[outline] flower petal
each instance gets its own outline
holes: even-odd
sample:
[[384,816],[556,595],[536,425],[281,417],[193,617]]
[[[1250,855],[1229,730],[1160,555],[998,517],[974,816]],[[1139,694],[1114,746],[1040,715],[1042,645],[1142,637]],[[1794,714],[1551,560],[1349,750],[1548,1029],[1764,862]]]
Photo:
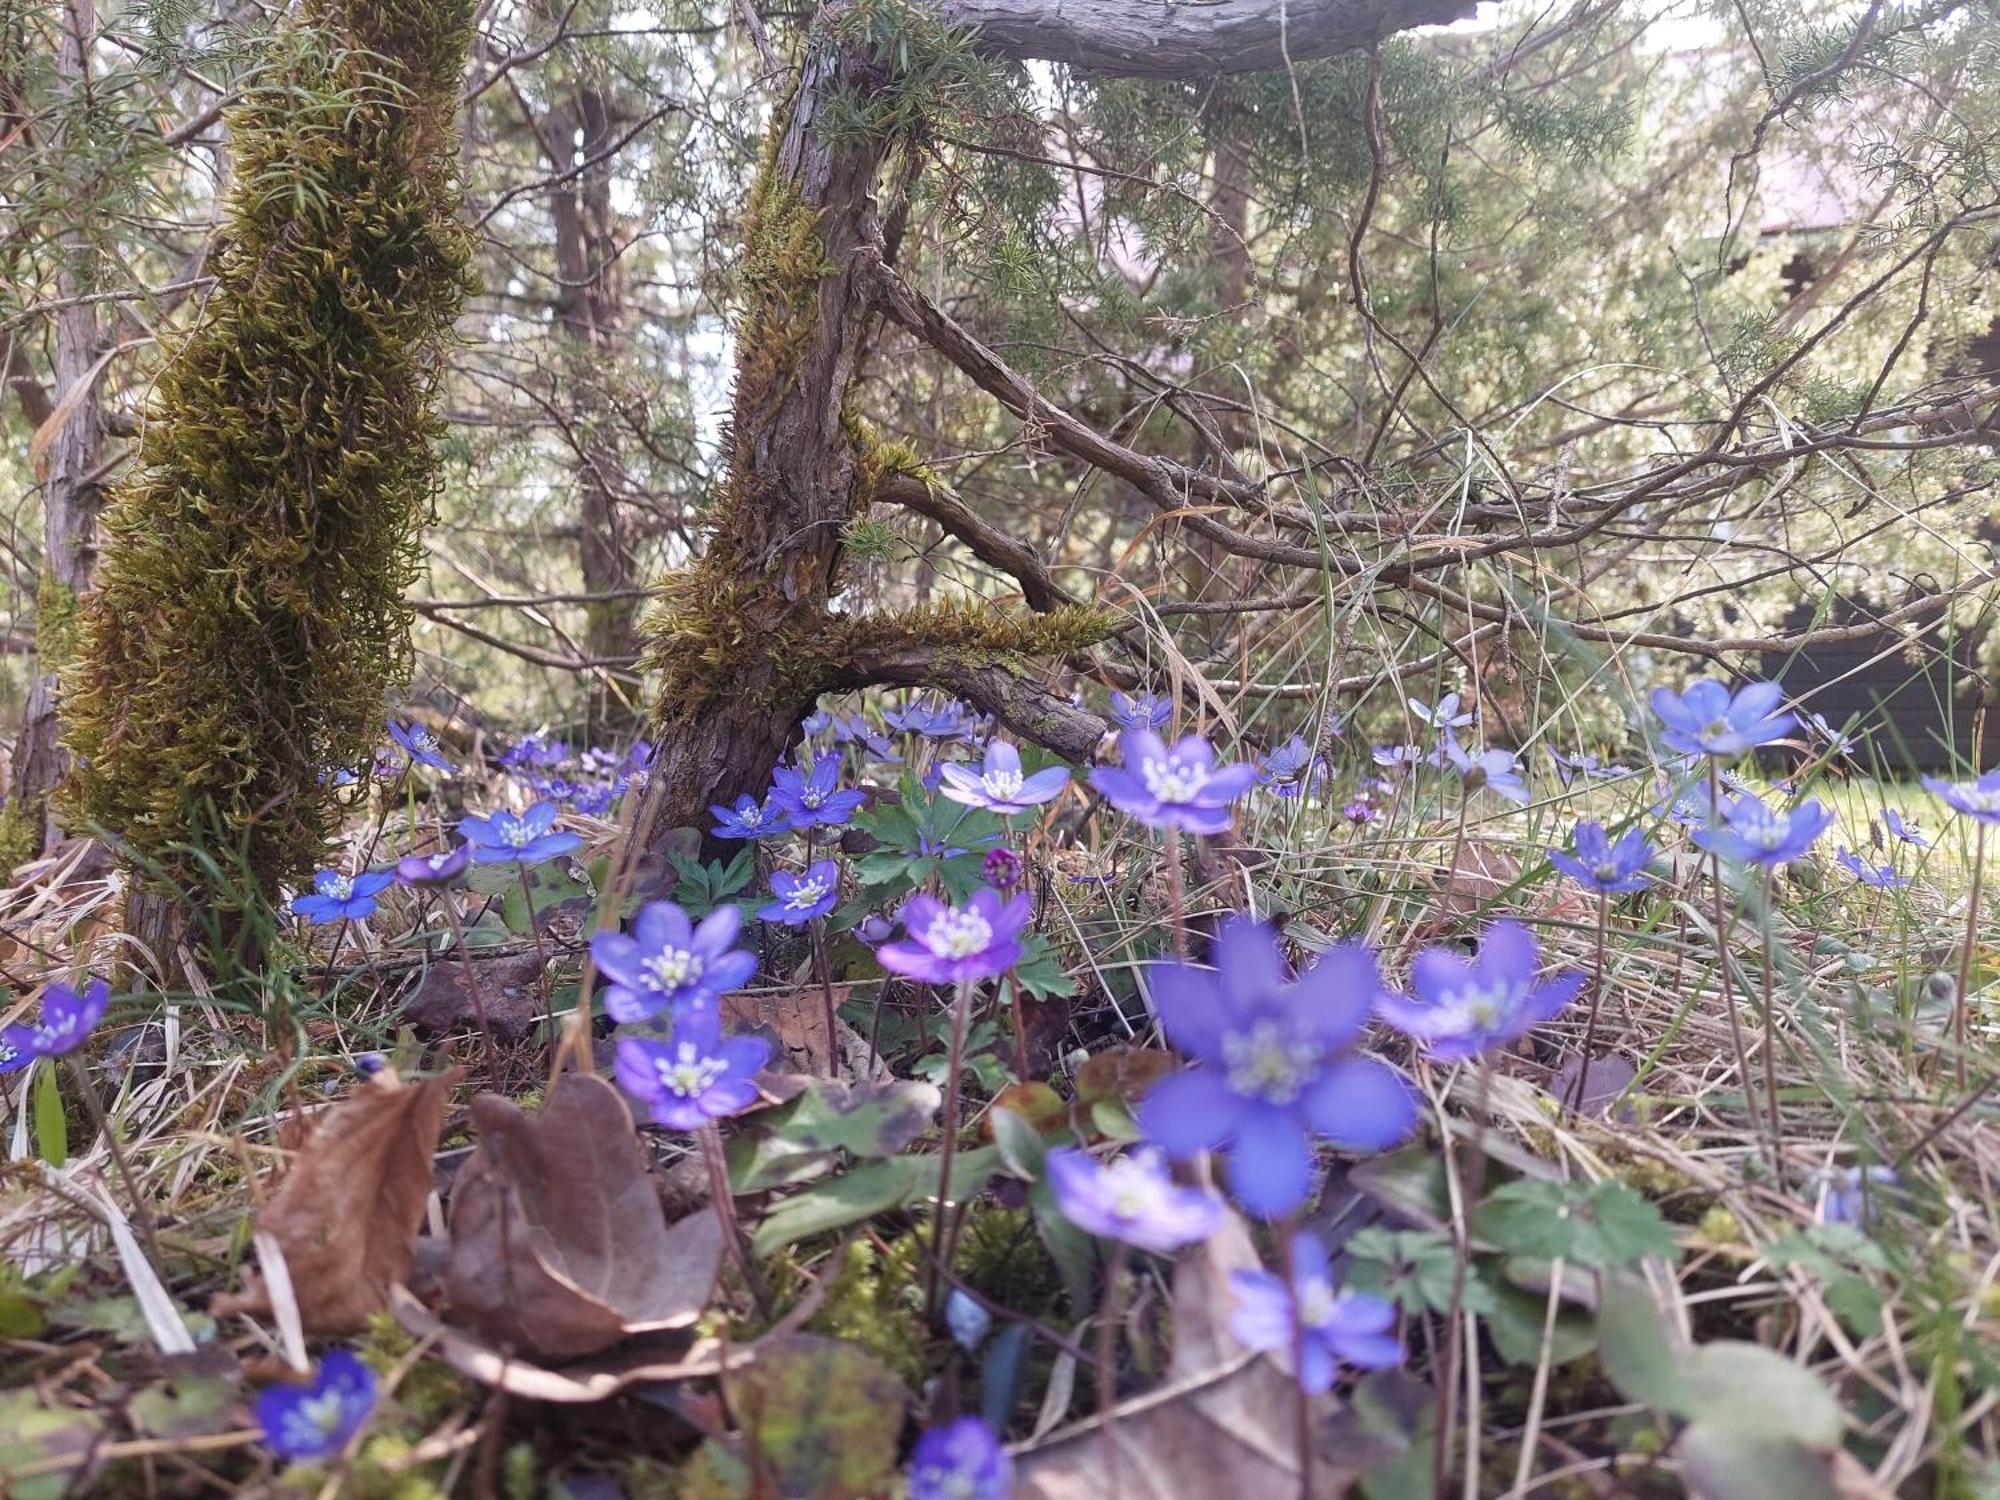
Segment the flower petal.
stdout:
[[1268,1221],[1289,1214],[1304,1202],[1311,1188],[1314,1162],[1310,1144],[1294,1114],[1269,1105],[1255,1104],[1237,1109],[1237,1131],[1226,1158],[1226,1174],[1234,1198],[1249,1212]]
[[1231,1137],[1244,1110],[1243,1100],[1228,1088],[1223,1076],[1208,1067],[1198,1066],[1160,1078],[1144,1095],[1137,1108],[1137,1122],[1147,1140],[1178,1160],[1215,1148]]
[[1315,1130],[1343,1149],[1351,1151],[1381,1151],[1401,1143],[1415,1130],[1420,1115],[1414,1091],[1401,1074],[1379,1059],[1363,1056],[1340,1060],[1327,1069],[1300,1099],[1305,1115]]

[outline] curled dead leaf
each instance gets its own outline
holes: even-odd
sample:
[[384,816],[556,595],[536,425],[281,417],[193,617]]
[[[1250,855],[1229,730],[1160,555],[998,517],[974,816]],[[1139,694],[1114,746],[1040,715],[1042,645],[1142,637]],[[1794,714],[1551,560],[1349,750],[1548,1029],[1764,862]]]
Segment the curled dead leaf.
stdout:
[[633,1335],[688,1327],[698,1318],[714,1286],[723,1247],[715,1216],[700,1211],[669,1228],[647,1154],[638,1139],[632,1115],[613,1085],[591,1074],[568,1073],[556,1081],[541,1109],[530,1115],[499,1095],[482,1095],[470,1106],[480,1143],[451,1193],[449,1253],[444,1274],[447,1315],[503,1347],[560,1359],[594,1353]]
[[[475,958],[474,969],[488,1023],[497,1043],[515,1044],[532,1035],[548,1011],[537,982],[545,965],[540,953],[532,951]],[[461,961],[432,963],[414,994],[403,1004],[404,1015],[425,1035],[436,1036],[477,1026],[478,1013],[468,980],[468,966]]]
[[[295,1155],[288,1171],[257,1217],[257,1228],[277,1240],[290,1273],[303,1326],[311,1333],[357,1332],[385,1303],[389,1287],[408,1281],[414,1261],[416,1239],[433,1182],[432,1162],[450,1092],[463,1070],[404,1084],[389,1070],[364,1083],[325,1113]],[[258,1277],[247,1275],[243,1293],[217,1298],[213,1310],[218,1318],[235,1312],[266,1316],[272,1308],[268,1294]]]

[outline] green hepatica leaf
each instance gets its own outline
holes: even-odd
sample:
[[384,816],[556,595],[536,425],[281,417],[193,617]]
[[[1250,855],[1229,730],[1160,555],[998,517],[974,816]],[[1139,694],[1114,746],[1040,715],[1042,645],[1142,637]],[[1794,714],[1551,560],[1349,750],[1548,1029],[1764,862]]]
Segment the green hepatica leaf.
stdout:
[[1038,1000],[1075,995],[1077,991],[1076,981],[1064,970],[1045,936],[1039,933],[1029,933],[1022,942],[1022,957],[1015,970],[1014,977],[1020,992]]
[[1625,1397],[1672,1413],[1686,1410],[1688,1397],[1680,1366],[1680,1353],[1649,1287],[1635,1277],[1608,1278],[1599,1301],[1598,1324],[1601,1366],[1613,1384]]
[[64,1110],[54,1061],[37,1065],[32,1107],[37,1152],[51,1167],[60,1169],[66,1163],[68,1146]]
[[1682,1371],[1687,1406],[1684,1414],[1704,1426],[1733,1427],[1763,1436],[1782,1437],[1812,1448],[1831,1450],[1841,1439],[1841,1414],[1836,1400],[1809,1370],[1769,1348],[1741,1341],[1718,1341],[1696,1347],[1687,1358]]
[[[1489,1289],[1484,1313],[1485,1325],[1500,1355],[1512,1364],[1531,1368],[1540,1362],[1548,1298],[1507,1284]],[[1593,1321],[1585,1310],[1566,1303],[1560,1306],[1550,1337],[1550,1362],[1563,1365],[1593,1351],[1599,1338]]]
[[895,1156],[928,1129],[942,1102],[941,1090],[931,1084],[915,1081],[845,1083],[819,1079],[798,1100],[776,1133],[787,1141],[808,1150],[844,1150],[858,1157],[881,1158]]
[[[31,1389],[0,1394],[0,1476],[12,1469],[61,1458],[84,1455],[99,1441],[104,1420],[93,1412],[71,1408],[45,1408]],[[11,1481],[5,1492],[13,1500],[56,1500],[72,1492],[71,1482],[83,1465],[76,1468]],[[83,1493],[89,1486],[78,1483],[74,1493]]]
[[[1394,1301],[1407,1312],[1446,1311],[1450,1306],[1456,1274],[1456,1254],[1451,1240],[1439,1232],[1423,1230],[1397,1232],[1373,1226],[1354,1235],[1346,1247],[1352,1259],[1351,1284],[1356,1288]],[[1468,1279],[1464,1291],[1470,1296],[1485,1296],[1484,1283]],[[1475,1312],[1483,1310],[1476,1301],[1467,1303]]]
[[885,1494],[894,1473],[908,1402],[907,1390],[883,1364],[859,1345],[803,1334],[789,1334],[760,1341],[755,1360],[731,1381],[730,1397],[747,1440],[759,1456],[758,1470],[774,1480],[776,1494],[826,1500],[856,1500]]
[[[908,1156],[873,1162],[825,1182],[816,1184],[776,1204],[752,1236],[752,1252],[762,1258],[811,1235],[836,1231],[936,1192],[939,1168],[936,1156]],[[961,1201],[980,1191],[1001,1167],[999,1152],[991,1146],[956,1153],[952,1169],[951,1196]]]
[[1735,1426],[1701,1422],[1689,1426],[1677,1445],[1691,1492],[1710,1500],[1826,1500],[1837,1493],[1828,1456],[1786,1439]]
[[126,1409],[135,1428],[144,1436],[165,1439],[186,1438],[229,1430],[241,1397],[236,1382],[218,1376],[189,1374],[150,1387],[135,1394]]
[[1677,1251],[1671,1231],[1655,1207],[1630,1187],[1612,1180],[1590,1186],[1524,1178],[1498,1189],[1475,1210],[1475,1234],[1509,1253],[1549,1259],[1561,1258],[1580,1266],[1606,1270],[1632,1265],[1652,1255],[1672,1256]]

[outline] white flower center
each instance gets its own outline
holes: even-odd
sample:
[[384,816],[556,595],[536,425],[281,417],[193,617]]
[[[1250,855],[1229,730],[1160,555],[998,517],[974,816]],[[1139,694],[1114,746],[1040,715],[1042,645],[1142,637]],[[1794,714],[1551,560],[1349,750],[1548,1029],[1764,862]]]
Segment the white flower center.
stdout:
[[506,846],[518,849],[524,848],[532,842],[535,836],[524,820],[504,815],[499,821],[501,840]]
[[433,734],[426,729],[414,728],[409,737],[410,746],[414,749],[421,751],[436,748],[437,742]]
[[800,794],[800,801],[802,806],[807,809],[817,809],[822,805],[826,793],[816,788],[809,787]]
[[324,893],[339,901],[347,901],[352,897],[354,889],[353,879],[345,875],[336,875],[327,882]]
[[432,855],[427,862],[429,868],[435,872],[440,872],[447,868],[453,861],[455,857],[455,852],[445,852]]
[[924,945],[940,957],[962,959],[981,953],[991,945],[994,933],[988,921],[975,910],[963,908],[943,911],[933,922],[923,937]]
[[1494,1029],[1520,998],[1525,988],[1517,984],[1498,983],[1488,986],[1475,984],[1449,994],[1440,1006],[1442,1014],[1451,1021],[1453,1030],[1484,1032]]
[[1000,770],[986,772],[982,778],[985,790],[994,800],[1010,800],[1021,791],[1025,777],[1018,771]]
[[1332,1323],[1338,1311],[1339,1298],[1329,1283],[1316,1279],[1306,1282],[1299,1292],[1297,1302],[1299,1323],[1306,1328],[1320,1328]]
[[0,1064],[12,1063],[20,1054],[17,1048],[8,1043],[4,1039],[0,1039]]
[[1148,790],[1159,802],[1186,803],[1199,794],[1209,779],[1208,771],[1200,765],[1170,754],[1164,758],[1145,761],[1141,767],[1141,777]]
[[1293,1102],[1316,1070],[1320,1049],[1308,1042],[1289,1039],[1276,1022],[1261,1019],[1247,1032],[1230,1033],[1222,1040],[1228,1083],[1235,1092],[1281,1105]]
[[790,910],[807,910],[828,894],[829,884],[825,879],[816,877],[801,880],[794,888],[791,894],[785,898],[784,905]]
[[1597,881],[1608,884],[1614,883],[1623,878],[1623,873],[1618,864],[1609,860],[1596,864],[1593,872]]
[[701,956],[691,951],[670,946],[644,960],[641,966],[661,991],[673,991],[698,980],[704,969],[704,962]]
[[1767,808],[1755,812],[1748,826],[1739,827],[1739,831],[1745,839],[1758,848],[1768,851],[1775,850],[1784,842],[1788,832],[1787,824],[1775,816]]
[[1163,1184],[1157,1174],[1148,1170],[1133,1158],[1120,1158],[1105,1168],[1104,1184],[1112,1213],[1121,1220],[1131,1222],[1147,1217],[1159,1207],[1162,1197]]
[[2000,789],[1982,790],[1976,783],[1966,782],[1953,785],[1952,790],[1964,806],[1976,812],[2000,812]]
[[282,1420],[288,1445],[302,1449],[322,1446],[330,1435],[339,1429],[345,1414],[345,1404],[339,1391],[330,1390],[303,1399],[294,1407],[286,1412]]
[[702,1056],[696,1043],[681,1042],[672,1061],[663,1060],[656,1064],[656,1072],[664,1088],[679,1097],[692,1098],[704,1093],[727,1072],[727,1063],[720,1058]]

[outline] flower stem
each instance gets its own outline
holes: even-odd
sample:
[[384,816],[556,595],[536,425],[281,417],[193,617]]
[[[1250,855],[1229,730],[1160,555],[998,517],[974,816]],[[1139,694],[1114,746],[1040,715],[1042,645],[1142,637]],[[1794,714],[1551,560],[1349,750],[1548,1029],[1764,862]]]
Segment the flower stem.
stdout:
[[1286,1278],[1291,1291],[1292,1351],[1295,1392],[1294,1431],[1301,1500],[1312,1500],[1314,1456],[1313,1452],[1310,1395],[1305,1387],[1306,1335],[1298,1252],[1298,1229],[1295,1219],[1288,1219],[1282,1233],[1286,1262]]
[[1773,904],[1774,868],[1767,868],[1762,883],[1762,1000],[1764,1031],[1763,1066],[1767,1111],[1771,1132],[1773,1168],[1782,1178],[1783,1162],[1783,1134],[1775,1064],[1777,1037],[1774,992],[1774,939],[1775,915]]
[[482,989],[460,916],[450,893],[444,892],[441,899],[465,975],[469,994],[472,999],[494,1093],[504,1093],[504,1086],[496,1047],[491,1031]]
[[[1718,979],[1728,1021],[1740,1088],[1743,1093],[1746,1111],[1755,1119],[1748,1055],[1732,983],[1721,853],[1711,848],[1712,916],[1719,968]],[[1708,762],[1709,821],[1711,829],[1716,826],[1720,805],[1720,777],[1716,762],[1711,758]]]
[[1606,961],[1609,894],[1600,891],[1595,932],[1594,975],[1591,1000],[1578,1075],[1566,1105],[1572,1114],[1580,1114],[1587,1094],[1587,1081],[1594,1052],[1594,1044],[1606,981]]
[[1118,1327],[1122,1314],[1122,1282],[1127,1260],[1127,1245],[1122,1241],[1114,1241],[1103,1290],[1096,1344],[1096,1396],[1100,1421],[1106,1477],[1106,1490],[1109,1500],[1118,1500],[1121,1476],[1121,1462],[1116,1433]]
[[105,1142],[117,1173],[124,1185],[131,1209],[131,1217],[155,1269],[165,1275],[165,1266],[156,1237],[154,1219],[142,1196],[138,1182],[82,1058],[72,1054],[67,1059],[88,1113]]
[[1163,841],[1163,855],[1168,886],[1173,951],[1176,959],[1185,960],[1187,956],[1185,901],[1179,830],[1171,827],[1165,830]]
[[809,927],[814,960],[821,991],[826,1045],[825,1065],[828,1078],[838,1079],[841,1073],[835,1003],[830,978],[830,967],[824,929],[824,918],[814,918]]
[[1986,823],[1975,819],[1975,848],[1968,903],[1967,923],[1954,992],[1953,1031],[1956,1054],[1956,1080],[1961,1092],[1967,1087],[1967,1040],[1970,980],[1982,889]]
[[718,1127],[711,1122],[700,1127],[698,1134],[710,1185],[710,1195],[724,1240],[762,1317],[768,1322],[773,1314],[772,1305],[744,1241],[734,1208],[723,1144]]
[[943,1271],[950,1259],[952,1246],[947,1231],[951,1171],[959,1129],[960,1078],[973,982],[969,979],[959,979],[956,990],[947,1071],[944,1087],[940,1173],[933,1229],[932,1257],[927,1271],[925,1302],[927,1322],[936,1320]]
[[1434,1471],[1434,1492],[1442,1495],[1449,1473],[1463,1335],[1462,1309],[1471,1256],[1470,1220],[1482,1194],[1485,1165],[1485,1132],[1493,1069],[1489,1052],[1480,1056],[1472,1134],[1461,1184],[1453,1283],[1446,1321],[1443,1372],[1437,1386],[1440,1408]]
[[[552,992],[549,984],[548,955],[538,922],[528,868],[525,863],[516,863],[523,894],[528,926],[535,945],[539,961],[538,983],[544,1007],[548,1014],[552,1047],[556,1041],[557,1027],[552,1008]],[[583,1003],[579,994],[579,1006]]]

